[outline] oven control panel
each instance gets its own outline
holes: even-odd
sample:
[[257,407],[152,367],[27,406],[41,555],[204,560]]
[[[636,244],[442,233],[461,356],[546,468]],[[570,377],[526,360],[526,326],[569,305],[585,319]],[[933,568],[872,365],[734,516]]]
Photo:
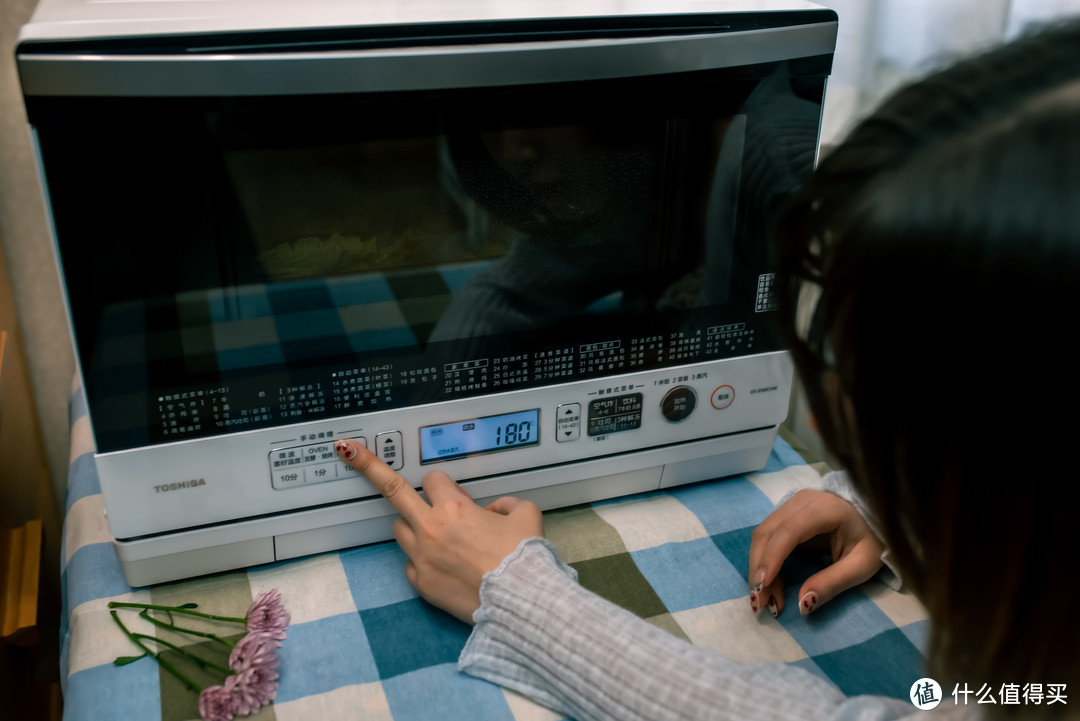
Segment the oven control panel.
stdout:
[[368,485],[360,474],[338,459],[333,445],[339,438],[353,438],[418,485],[425,472],[439,467],[460,481],[510,472],[766,427],[783,421],[790,384],[790,363],[784,354],[770,354],[773,361],[739,359],[687,368],[636,374],[620,379],[576,383],[365,415],[342,421],[348,428],[335,428],[325,423],[312,427],[297,426],[298,437],[272,446],[267,453],[271,488],[280,491],[345,481]]
[[[347,437],[363,443],[416,487],[428,472],[440,469],[482,498],[529,493],[552,486],[551,493],[566,500],[578,497],[555,488],[583,480],[660,473],[659,466],[702,463],[695,476],[708,477],[718,454],[760,441],[762,431],[774,430],[786,417],[794,367],[786,352],[761,354],[472,397],[258,429],[119,452],[96,454],[96,465],[114,503],[108,514],[115,538],[123,540],[198,526],[207,528],[239,517],[251,519],[336,508],[350,520],[359,502],[373,501],[363,513],[390,513],[373,484],[336,457],[335,442]],[[285,524],[274,533],[286,533],[301,526]]]

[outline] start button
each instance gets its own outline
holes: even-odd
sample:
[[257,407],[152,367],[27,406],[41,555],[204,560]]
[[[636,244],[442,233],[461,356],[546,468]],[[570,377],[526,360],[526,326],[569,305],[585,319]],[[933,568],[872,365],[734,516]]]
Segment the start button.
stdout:
[[661,405],[661,412],[666,419],[672,422],[682,421],[692,413],[696,405],[696,395],[690,387],[684,386],[678,386],[667,392],[664,396]]

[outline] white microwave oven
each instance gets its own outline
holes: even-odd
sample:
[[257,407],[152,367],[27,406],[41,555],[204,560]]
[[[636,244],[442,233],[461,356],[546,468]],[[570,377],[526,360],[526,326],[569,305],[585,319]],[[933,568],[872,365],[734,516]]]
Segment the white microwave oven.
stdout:
[[838,22],[834,12],[807,3],[706,0],[505,0],[125,3],[43,0],[16,45],[17,62],[84,387],[108,522],[129,584],[140,586],[388,539],[394,514],[370,484],[335,457],[334,440],[357,437],[416,485],[427,470],[443,469],[481,501],[510,493],[552,508],[752,471],[763,467],[788,408],[793,363],[771,337],[775,306],[766,236],[774,212],[813,168]]

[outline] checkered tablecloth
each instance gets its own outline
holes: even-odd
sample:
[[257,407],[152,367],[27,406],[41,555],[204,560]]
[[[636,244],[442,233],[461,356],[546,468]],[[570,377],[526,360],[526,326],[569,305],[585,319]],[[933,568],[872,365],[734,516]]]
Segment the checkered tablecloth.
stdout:
[[[197,718],[196,698],[148,658],[119,668],[111,661],[137,652],[108,615],[107,601],[126,600],[172,605],[192,601],[208,612],[240,616],[263,589],[278,588],[293,619],[281,652],[280,687],[276,701],[252,719],[408,719],[549,721],[561,717],[501,688],[459,673],[455,662],[471,629],[421,600],[404,579],[405,557],[395,543],[384,543],[149,588],[132,589],[125,583],[107,528],[82,393],[76,391],[72,403],[72,446],[62,563],[63,606],[61,658],[66,720],[179,721]],[[789,609],[777,620],[766,613],[753,617],[747,596],[748,552],[751,530],[791,488],[817,485],[823,466],[809,462],[788,441],[778,440],[765,469],[748,475],[545,513],[545,531],[567,562],[578,570],[582,584],[681,638],[739,661],[778,661],[800,666],[831,681],[847,694],[881,694],[906,699],[911,684],[922,676],[925,612],[914,598],[873,581],[846,593],[806,618],[796,613],[795,591],[819,561],[793,557],[785,571]],[[216,651],[205,642],[200,648],[210,655]]]

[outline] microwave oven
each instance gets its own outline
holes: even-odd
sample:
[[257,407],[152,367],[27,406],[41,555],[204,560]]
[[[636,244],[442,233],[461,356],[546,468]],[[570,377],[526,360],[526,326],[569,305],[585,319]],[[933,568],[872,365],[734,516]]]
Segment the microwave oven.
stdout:
[[775,304],[766,238],[774,212],[813,168],[837,28],[835,13],[808,3],[708,0],[508,0],[125,3],[43,0],[16,44],[17,64],[95,443],[95,461],[111,534],[129,584],[140,586],[389,539],[394,512],[365,479],[335,458],[335,439],[358,438],[417,486],[426,471],[443,469],[480,501],[511,493],[548,509],[762,469],[788,410],[793,364],[771,335]]

